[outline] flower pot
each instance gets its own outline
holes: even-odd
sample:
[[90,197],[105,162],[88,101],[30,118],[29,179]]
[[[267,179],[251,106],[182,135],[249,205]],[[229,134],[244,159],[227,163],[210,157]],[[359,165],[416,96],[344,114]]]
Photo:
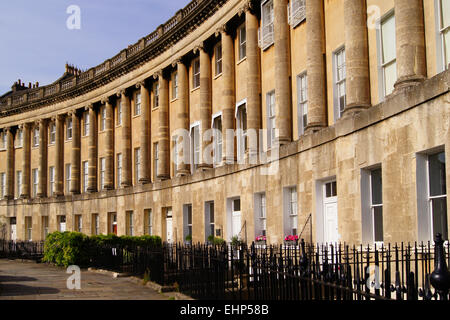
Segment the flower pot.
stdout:
[[255,245],[260,246],[266,245],[266,241],[264,240],[258,240],[260,241],[255,241]]
[[297,246],[298,240],[285,240],[284,242],[286,246]]

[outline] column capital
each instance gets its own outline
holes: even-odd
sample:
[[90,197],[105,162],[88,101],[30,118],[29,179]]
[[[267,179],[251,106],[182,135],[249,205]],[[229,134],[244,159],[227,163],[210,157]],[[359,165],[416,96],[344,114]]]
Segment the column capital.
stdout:
[[250,14],[252,9],[253,11],[253,4],[251,0],[247,0],[241,7],[238,12],[238,16],[241,17],[243,14],[249,12]]
[[225,34],[229,34],[230,30],[227,25],[228,24],[223,24],[223,25],[217,28],[215,32],[215,37],[219,37],[219,35],[221,35],[225,33]]
[[123,89],[119,89],[116,94],[117,97],[121,97],[122,95],[126,95],[126,90],[125,88]]
[[86,111],[90,111],[90,110],[94,109],[94,105],[92,103],[90,104],[86,106],[85,106],[84,110]]
[[160,78],[161,76],[162,78],[163,72],[162,70],[158,70],[160,71],[156,71],[153,75],[154,76],[152,76],[154,80],[156,80]]
[[110,103],[110,98],[109,96],[105,96],[103,97],[102,97],[100,101],[102,105],[104,105],[108,103]]
[[195,46],[193,50],[193,53],[196,54],[201,50],[204,51],[205,49],[204,42],[201,42]]
[[178,58],[174,60],[171,65],[172,65],[173,69],[174,68],[180,64],[181,64],[183,63],[181,58]]
[[137,82],[135,86],[137,88],[135,89],[140,89],[142,87],[146,87],[145,82],[145,80],[140,80],[142,81]]

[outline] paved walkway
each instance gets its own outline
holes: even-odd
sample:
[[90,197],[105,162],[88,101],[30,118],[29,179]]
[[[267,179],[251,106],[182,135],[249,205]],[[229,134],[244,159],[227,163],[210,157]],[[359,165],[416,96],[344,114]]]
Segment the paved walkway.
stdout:
[[71,275],[66,273],[66,269],[52,266],[45,264],[39,264],[32,262],[23,262],[20,260],[10,260],[0,259],[0,300],[165,300],[174,299],[174,293],[160,293],[129,278],[114,278],[110,275],[96,273],[84,270],[81,271],[81,290],[68,290],[66,283],[69,276]]

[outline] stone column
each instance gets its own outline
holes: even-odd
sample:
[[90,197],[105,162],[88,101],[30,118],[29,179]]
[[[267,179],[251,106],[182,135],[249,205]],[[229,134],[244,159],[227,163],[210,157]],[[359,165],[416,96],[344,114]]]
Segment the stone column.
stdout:
[[114,189],[114,114],[113,107],[109,99],[110,98],[104,98],[101,103],[105,105],[106,118],[105,129],[105,164],[105,180],[104,187],[106,190],[110,190]]
[[365,1],[355,0],[344,0],[344,20],[346,67],[346,105],[344,111],[344,116],[360,111],[369,107],[371,103],[370,92],[369,66],[368,47],[367,18],[367,11]]
[[31,123],[26,123],[22,125],[23,135],[23,148],[22,169],[23,175],[22,190],[21,198],[29,198],[30,196],[31,186],[30,181],[31,183],[31,175],[30,177],[31,171]]
[[140,150],[141,155],[140,164],[140,177],[139,182],[143,184],[151,183],[151,159],[150,128],[151,124],[150,119],[151,112],[150,107],[150,98],[149,91],[145,84],[145,81],[140,81],[136,86],[137,89],[140,89],[141,101],[141,121],[140,144]]
[[223,79],[222,100],[223,105],[222,110],[222,156],[224,163],[232,162],[234,159],[234,133],[229,135],[230,130],[234,130],[235,106],[235,72],[234,49],[233,39],[226,27],[227,26],[220,27],[222,46],[222,62],[223,68],[222,75]]
[[47,125],[48,127],[47,119],[41,119],[37,122],[39,126],[39,180],[37,198],[43,198],[47,196],[47,182],[48,172],[47,174],[48,166],[48,130]]
[[159,71],[154,77],[158,77],[159,85],[159,106],[158,115],[159,119],[158,124],[158,147],[159,155],[158,172],[156,172],[158,179],[170,179],[170,162],[169,119],[169,90],[168,81],[169,80],[165,79],[163,71]]
[[210,143],[210,141],[204,141],[203,138],[205,132],[211,128],[211,107],[212,103],[211,84],[211,63],[209,54],[203,44],[194,49],[195,52],[199,51],[200,61],[200,131],[199,129],[200,137],[200,150],[199,163],[198,168],[204,170],[212,167],[212,160],[211,163],[207,163],[207,159],[204,158],[204,153],[206,149]]
[[14,154],[14,135],[11,128],[9,127],[5,129],[4,134],[6,134],[6,186],[5,199],[13,199],[14,197]]
[[[247,2],[249,4],[245,6],[246,34],[247,73],[247,130],[255,130],[259,140],[259,131],[262,127],[261,122],[261,78],[260,55],[258,44],[258,17],[252,12],[251,2]],[[252,158],[257,152],[250,142],[249,145],[249,153]]]
[[80,181],[81,165],[81,137],[80,122],[80,118],[77,114],[76,109],[70,112],[68,116],[72,118],[72,141],[71,164],[71,181],[70,192],[73,194],[79,194],[81,187]]
[[55,148],[56,154],[55,177],[55,193],[54,191],[55,196],[64,196],[64,129],[64,116],[62,115],[55,116],[56,128]]
[[325,76],[325,68],[324,57],[325,47],[324,34],[323,1],[306,1],[306,36],[307,58],[307,65],[308,107],[306,133],[310,133],[318,130],[326,126],[327,112],[325,91],[326,87]]
[[90,128],[89,127],[88,148],[88,186],[87,191],[91,193],[98,191],[97,178],[98,158],[97,141],[98,143],[97,134],[97,120],[96,111],[92,104],[85,108],[89,110],[89,120],[90,120],[89,124]]
[[126,89],[120,91],[117,95],[121,98],[122,112],[122,139],[121,143],[122,147],[122,180],[121,187],[128,187],[132,186],[132,168],[131,145],[131,109],[129,97],[126,94]]
[[[187,133],[189,130],[189,84],[188,71],[186,66],[181,59],[175,62],[177,68],[178,78],[178,84],[179,82],[178,90],[179,102],[178,104],[179,108],[176,114],[178,126],[177,128],[185,129]],[[178,153],[178,160],[185,159],[177,167],[177,176],[185,176],[190,174],[188,163],[189,163],[189,151],[190,145],[188,140],[189,136],[189,135],[183,138],[183,154]],[[176,140],[180,142],[182,140]],[[184,139],[186,137],[186,142]]]
[[394,0],[396,27],[396,43],[397,65],[397,71],[398,79],[395,85],[395,89],[415,85],[423,81],[426,77],[425,40],[424,18],[423,5],[423,0]]
[[275,112],[276,116],[275,120],[276,128],[278,131],[278,140],[281,146],[292,141],[291,116],[290,71],[289,68],[290,61],[289,54],[289,29],[287,13],[288,0],[273,0],[274,8],[274,37],[275,91]]

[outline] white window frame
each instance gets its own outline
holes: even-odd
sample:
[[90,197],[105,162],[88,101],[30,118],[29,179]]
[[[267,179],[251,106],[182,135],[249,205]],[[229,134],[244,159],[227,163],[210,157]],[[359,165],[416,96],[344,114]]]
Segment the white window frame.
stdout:
[[[223,156],[223,125],[222,112],[218,112],[212,116],[212,122],[211,127],[214,129],[213,134],[213,150],[214,166],[216,167],[221,165],[222,164]],[[217,129],[216,121],[216,120],[220,119],[220,131],[218,127]],[[217,151],[220,150],[220,152]]]
[[[274,15],[273,0],[266,0],[261,3],[261,27],[259,31],[259,44],[263,51],[267,49],[274,44]],[[266,6],[270,6],[272,7],[270,15],[267,17],[265,16],[264,11]]]
[[33,131],[33,147],[38,147],[39,145],[40,134],[40,130],[38,126],[36,126]]
[[141,94],[140,92],[136,92],[135,97],[135,105],[134,116],[138,116],[141,115]]
[[[247,130],[248,126],[247,119],[248,119],[247,114],[247,99],[244,99],[236,104],[235,113],[236,122],[237,136],[237,156],[238,160],[243,160],[248,147],[248,141]],[[242,112],[245,112],[245,124],[243,119],[242,118]],[[245,125],[245,130],[243,127]]]
[[6,131],[3,131],[1,135],[1,139],[2,143],[1,149],[6,150],[7,146],[7,135]]
[[15,148],[21,148],[23,145],[23,129],[18,129],[16,133],[15,142]]
[[65,165],[66,184],[66,194],[68,194],[70,193],[71,179],[71,172],[72,172],[71,168],[71,164],[70,163]]
[[158,144],[157,142],[153,144],[153,155],[154,161],[153,165],[154,173],[154,180],[155,182],[158,178],[158,171],[159,153],[159,142]]
[[106,167],[106,158],[103,157],[99,159],[100,183],[100,190],[104,190],[105,186]]
[[135,182],[136,186],[138,184],[140,177],[140,168],[141,154],[141,150],[139,147],[134,149],[134,158]]
[[222,51],[222,44],[220,41],[215,47],[214,49],[215,53],[215,76],[217,77],[222,74],[223,69],[222,56],[223,58]]
[[[388,61],[384,61],[383,56],[384,56],[383,39],[382,25],[388,20],[392,18],[395,19],[394,26],[396,22],[395,12],[392,10],[377,21],[377,35],[378,41],[379,71],[378,76],[379,74],[379,86],[380,94],[379,92],[380,100],[383,101],[386,97],[394,91],[388,92],[386,86],[386,68],[393,65],[397,66],[397,56],[393,59]],[[395,31],[392,36],[396,37]],[[395,73],[395,74],[397,78],[397,73]],[[395,83],[397,79],[393,82]],[[395,44],[396,38],[394,42]],[[394,90],[394,88],[391,89]]]
[[84,136],[89,136],[90,130],[90,117],[89,112],[85,112],[84,115],[83,120],[84,118],[83,135]]
[[443,11],[442,0],[435,0],[436,21],[437,37],[437,66],[440,73],[448,69],[450,62],[448,64],[447,61],[450,61],[450,52],[446,52],[445,39],[445,35],[450,32],[450,25],[446,26],[443,25]]
[[134,236],[134,222],[133,220],[134,216],[134,212],[132,211],[126,211],[127,225],[127,235],[130,236]]
[[267,234],[267,199],[265,191],[260,193],[256,193],[254,196],[255,218],[255,237],[260,236],[266,236]]
[[121,152],[116,155],[117,167],[117,188],[120,188],[122,183],[122,170],[123,160]]
[[238,27],[239,47],[239,61],[240,61],[246,58],[247,54],[246,49],[247,36],[246,31],[246,24],[244,23]]
[[84,161],[82,162],[83,176],[83,190],[86,194],[88,187],[88,183],[89,167],[89,163],[88,161]]
[[117,104],[117,121],[116,125],[118,126],[122,125],[122,103],[120,99]]
[[6,175],[3,171],[1,174],[0,172],[0,186],[1,198],[2,200],[5,196],[6,190]]
[[25,235],[26,241],[32,241],[32,217],[30,216],[26,216],[25,219],[25,225],[26,231],[25,229],[26,234]]
[[145,227],[144,234],[149,235],[153,235],[153,223],[152,218],[153,220],[152,213],[152,209],[145,209],[144,211],[145,223]]
[[55,189],[55,168],[54,166],[50,166],[49,169],[49,195],[52,196],[53,196]]
[[68,118],[66,124],[66,140],[72,140],[73,132],[73,123],[72,118]]
[[[297,102],[297,117],[298,125],[297,123],[298,131],[298,138],[305,133],[306,127],[308,123],[308,93],[307,72],[305,71],[297,76],[297,97],[298,95]],[[306,123],[304,122],[306,118]]]
[[37,197],[38,192],[39,180],[39,171],[36,167],[35,169],[32,169],[32,174],[33,190],[33,196],[34,198]]
[[104,106],[102,106],[100,110],[100,131],[102,131],[106,130],[106,107]]
[[298,197],[297,186],[289,186],[283,188],[284,206],[283,206],[285,211],[284,216],[284,230],[285,236],[292,235],[298,235],[299,228],[298,221]]
[[79,215],[75,215],[75,228],[74,228],[76,232],[82,233],[83,225],[83,217],[80,213]]
[[178,71],[175,71],[172,76],[172,100],[177,99],[178,97],[178,90],[179,86],[178,81]]
[[93,235],[99,235],[100,225],[100,221],[99,214],[95,213],[96,214],[92,214],[92,225],[93,229],[92,231]]
[[153,109],[155,109],[159,107],[160,103],[160,98],[159,100],[160,94],[160,92],[159,81],[157,82],[155,82],[153,86]]
[[288,5],[288,22],[291,27],[294,28],[297,26],[306,19],[306,0],[290,0],[290,2]]
[[22,171],[18,170],[19,171],[16,171],[17,191],[17,198],[21,198],[20,197],[22,193],[22,188],[23,178]]
[[192,61],[192,89],[195,89],[200,87],[200,58],[198,57]]
[[50,125],[49,136],[49,145],[51,145],[55,144],[56,140],[56,125],[53,121]]
[[267,116],[266,114],[267,122],[267,143],[268,149],[271,149],[274,145],[275,147],[276,139],[276,109],[275,90],[272,90],[266,94],[266,104]]
[[184,241],[187,235],[193,235],[192,231],[193,221],[193,205],[191,204],[184,204],[183,207],[183,239]]
[[[333,75],[334,81],[333,85],[334,99],[334,120],[336,121],[341,118],[345,109],[346,103],[346,54],[345,47],[341,47],[333,53]],[[343,92],[344,102],[341,106],[341,89],[343,86]],[[339,57],[343,57],[342,64],[339,64]],[[340,75],[342,73],[343,77],[341,79]]]
[[[201,123],[199,122],[194,122],[190,127],[190,148],[191,172],[193,175],[198,167],[200,161],[201,143],[201,139],[200,135],[201,129]],[[195,143],[195,138],[194,133],[196,129],[197,127],[198,129],[198,147]]]

